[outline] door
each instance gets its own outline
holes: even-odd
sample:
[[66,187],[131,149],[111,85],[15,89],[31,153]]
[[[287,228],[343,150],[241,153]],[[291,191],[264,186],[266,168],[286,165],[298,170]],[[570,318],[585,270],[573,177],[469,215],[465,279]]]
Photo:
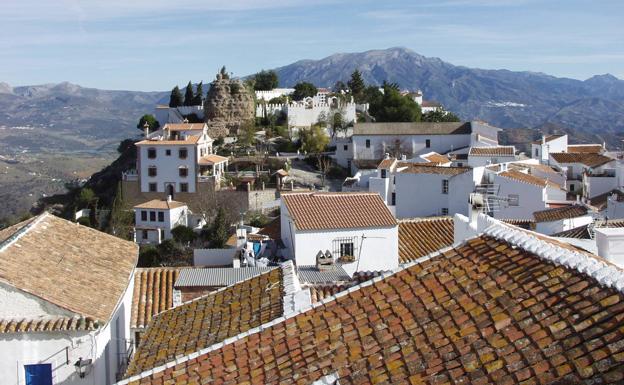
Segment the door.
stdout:
[[52,385],[52,364],[36,364],[34,365],[25,365],[25,381],[26,385]]
[[173,184],[168,184],[167,187],[167,195],[171,197],[172,201],[174,198],[174,196],[175,188]]

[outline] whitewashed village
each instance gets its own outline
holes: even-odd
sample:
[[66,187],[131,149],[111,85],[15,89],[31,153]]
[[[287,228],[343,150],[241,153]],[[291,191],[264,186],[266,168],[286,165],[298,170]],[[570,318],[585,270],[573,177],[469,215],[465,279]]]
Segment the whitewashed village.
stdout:
[[138,122],[139,136],[125,144],[126,167],[116,173],[116,193],[112,207],[102,208],[84,187],[69,219],[49,210],[0,231],[0,371],[6,384],[319,384],[612,384],[624,382],[624,153],[613,143],[575,143],[565,134],[544,134],[522,148],[501,143],[501,129],[483,121],[463,121],[418,89],[401,89],[397,84],[365,85],[358,71],[337,85],[300,83],[292,88],[281,88],[270,70],[241,80],[223,68],[209,84],[189,84],[184,93],[176,86],[167,105],[157,105]]

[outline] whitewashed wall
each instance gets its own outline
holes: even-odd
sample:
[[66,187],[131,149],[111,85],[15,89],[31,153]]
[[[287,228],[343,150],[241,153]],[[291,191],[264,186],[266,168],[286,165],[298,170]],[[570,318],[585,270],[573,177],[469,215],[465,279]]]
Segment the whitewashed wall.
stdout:
[[[196,165],[197,161],[196,147],[192,145],[157,145],[151,146],[147,144],[139,147],[141,192],[149,192],[149,183],[157,182],[157,192],[165,192],[165,185],[171,183],[175,185],[175,192],[180,192],[180,183],[188,183],[189,192],[193,193],[196,189],[195,177],[197,173]],[[179,166],[186,166],[188,169],[188,176],[183,178],[179,176]],[[151,166],[157,166],[157,177],[152,177],[148,176],[148,168]],[[157,154],[155,159],[149,159],[147,155],[149,148],[155,148]],[[187,148],[187,159],[180,159],[178,150],[181,148]],[[171,155],[167,157],[166,152],[167,149],[171,150]]]
[[550,235],[585,225],[591,223],[593,219],[588,215],[574,218],[568,218],[560,220],[548,222],[542,222],[536,223],[535,231],[543,234]]
[[468,155],[468,165],[471,167],[480,167],[493,164],[513,162],[516,160],[515,156],[494,156],[490,157],[486,156],[472,156]]
[[[401,142],[401,148],[407,151],[407,156],[410,157],[434,151],[442,154],[470,144],[470,134],[464,135],[352,135],[353,155],[354,159],[382,159],[388,149],[394,148],[397,140]],[[430,140],[430,147],[426,148],[426,139]],[[370,140],[370,148],[366,148],[366,140]]]
[[546,209],[546,191],[541,187],[531,184],[513,180],[507,178],[494,175],[493,179],[493,183],[499,186],[499,197],[507,198],[513,194],[518,195],[519,206],[514,206],[502,205],[501,209],[493,214],[496,219],[524,219],[533,220],[533,212]]
[[[182,225],[188,226],[187,219],[188,210],[187,206],[182,206],[168,210],[146,209],[141,209],[139,208],[135,209],[135,223],[137,227],[159,228],[164,230],[164,239],[172,239],[171,230],[177,226],[178,222],[182,222]],[[160,222],[157,220],[159,211],[164,213],[164,222]],[[143,221],[141,218],[141,211],[147,211],[147,221]],[[152,211],[156,213],[156,221],[150,221],[150,212]],[[140,228],[137,235],[137,241],[141,241]]]
[[610,219],[617,219],[624,218],[624,202],[618,202],[617,199],[613,199],[609,196],[607,203],[607,218]]
[[613,190],[617,188],[617,177],[597,177],[585,175],[583,176],[584,192],[584,196],[590,199]]
[[10,285],[0,282],[0,319],[25,318],[31,318],[51,316],[73,316],[74,313],[43,300],[40,298],[20,290]]

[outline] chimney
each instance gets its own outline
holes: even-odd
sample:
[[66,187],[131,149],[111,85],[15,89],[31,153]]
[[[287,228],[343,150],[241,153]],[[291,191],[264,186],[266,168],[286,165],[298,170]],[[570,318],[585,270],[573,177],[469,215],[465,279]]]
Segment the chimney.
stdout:
[[145,138],[147,138],[149,134],[149,123],[146,121],[144,124],[143,129],[144,127],[144,134]]
[[541,142],[542,146],[546,144],[546,139],[545,135],[542,135]]
[[404,154],[401,155],[401,160],[404,161],[408,160],[407,159],[406,155]]
[[620,267],[624,267],[624,228],[595,228],[595,237],[598,255],[604,258]]
[[319,251],[316,256],[316,268],[321,271],[329,270],[329,269],[333,268],[334,262],[333,257],[329,251],[327,250],[324,254],[322,250],[319,250]]
[[172,197],[171,195],[167,195],[167,201],[168,203],[172,202]]
[[183,121],[183,123],[189,123],[188,119],[186,117]]
[[390,158],[390,154],[386,152],[384,155],[384,159],[389,159]]

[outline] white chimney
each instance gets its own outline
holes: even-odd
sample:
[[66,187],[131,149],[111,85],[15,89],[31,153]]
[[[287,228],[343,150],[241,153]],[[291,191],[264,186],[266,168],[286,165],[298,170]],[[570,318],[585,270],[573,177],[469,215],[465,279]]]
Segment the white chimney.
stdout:
[[172,202],[172,196],[171,195],[167,195],[167,202],[170,202],[168,203]]
[[144,124],[144,134],[145,138],[148,138],[149,134],[149,129],[150,127],[148,122],[146,121]]
[[595,237],[598,255],[619,266],[620,267],[624,267],[624,228],[595,228]]

